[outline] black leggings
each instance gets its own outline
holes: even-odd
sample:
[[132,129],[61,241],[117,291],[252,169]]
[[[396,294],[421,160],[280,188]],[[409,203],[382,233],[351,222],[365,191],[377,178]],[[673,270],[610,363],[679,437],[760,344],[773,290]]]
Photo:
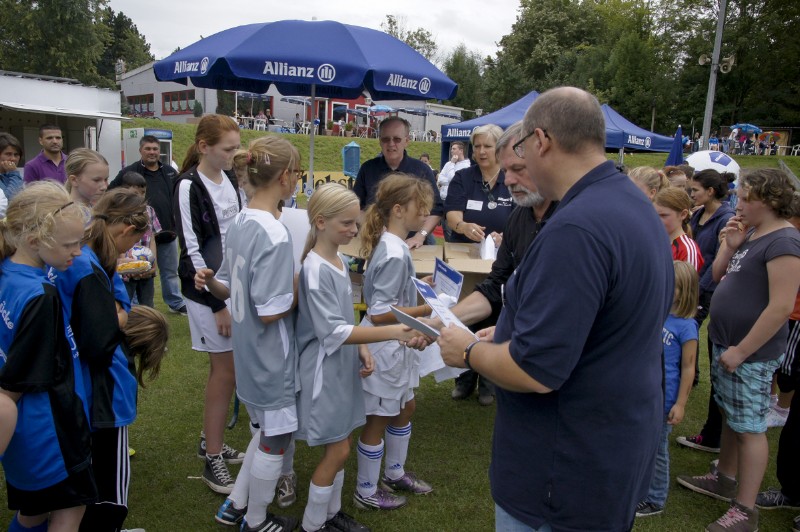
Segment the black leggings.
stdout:
[[[700,433],[703,438],[703,445],[711,447],[719,447],[722,423],[722,416],[714,398],[715,389],[711,383],[707,411],[707,419],[703,428]],[[710,311],[710,303],[714,292],[702,291],[700,294],[698,311],[695,318],[698,325],[698,331]],[[712,342],[709,335],[707,333],[707,353],[710,370],[713,355]],[[700,346],[698,341],[697,355],[696,360],[698,369],[695,375],[699,375],[699,364]]]

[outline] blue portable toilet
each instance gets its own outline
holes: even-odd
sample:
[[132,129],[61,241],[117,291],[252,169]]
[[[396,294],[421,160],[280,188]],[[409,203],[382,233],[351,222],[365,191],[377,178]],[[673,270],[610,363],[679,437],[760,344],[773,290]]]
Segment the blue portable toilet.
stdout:
[[353,182],[357,176],[360,168],[360,145],[354,141],[348,144],[342,149],[343,167],[343,172],[349,179],[348,188],[353,188]]

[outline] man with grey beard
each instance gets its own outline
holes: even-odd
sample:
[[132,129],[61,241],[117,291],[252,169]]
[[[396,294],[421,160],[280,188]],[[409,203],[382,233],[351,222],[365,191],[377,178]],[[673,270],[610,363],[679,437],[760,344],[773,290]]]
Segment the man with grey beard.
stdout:
[[[508,127],[496,144],[496,155],[502,169],[505,173],[505,182],[517,206],[510,215],[503,233],[503,238],[490,274],[477,286],[473,292],[450,310],[466,325],[472,325],[491,317],[491,322],[485,326],[493,325],[499,315],[503,302],[503,287],[515,269],[521,262],[527,249],[547,220],[555,210],[558,202],[552,202],[544,198],[536,191],[523,187],[520,183],[520,179],[529,182],[525,160],[517,156],[512,147],[521,136],[522,121]],[[454,399],[459,392],[459,382],[453,392]],[[436,320],[435,326],[441,326],[440,322]]]

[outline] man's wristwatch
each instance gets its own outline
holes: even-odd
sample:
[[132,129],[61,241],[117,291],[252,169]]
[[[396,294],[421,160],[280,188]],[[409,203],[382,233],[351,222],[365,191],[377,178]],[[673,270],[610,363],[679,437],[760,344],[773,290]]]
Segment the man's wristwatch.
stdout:
[[429,233],[425,230],[423,229],[419,231],[419,234],[423,236],[423,237],[427,237]]

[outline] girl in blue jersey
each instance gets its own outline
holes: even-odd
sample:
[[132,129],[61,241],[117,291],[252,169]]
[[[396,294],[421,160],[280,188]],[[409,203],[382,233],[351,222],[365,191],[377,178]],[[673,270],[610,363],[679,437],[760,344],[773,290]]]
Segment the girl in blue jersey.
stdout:
[[98,500],[91,464],[89,425],[84,407],[81,374],[70,348],[70,339],[56,288],[45,272],[45,263],[62,273],[81,254],[80,244],[86,219],[83,210],[71,200],[66,190],[54,182],[44,181],[29,185],[10,202],[5,220],[0,223],[0,313],[4,326],[0,326],[0,393],[17,402],[19,416],[14,433],[3,457],[9,508],[19,511],[10,525],[9,531],[47,530],[54,531],[77,531],[86,506]]
[[350,432],[366,423],[364,401],[360,378],[371,376],[374,361],[366,345],[355,345],[394,340],[405,342],[420,334],[400,324],[381,327],[355,327],[351,287],[347,263],[338,252],[338,246],[348,244],[357,232],[357,222],[360,212],[358,196],[340,184],[328,183],[316,190],[308,204],[308,215],[311,227],[305,248],[298,289],[298,315],[297,340],[300,359],[298,370],[300,385],[298,398],[299,426],[297,438],[305,440],[311,446],[324,445],[325,451],[312,476],[302,526],[304,531],[331,530],[363,531],[368,529],[341,511],[341,493],[344,480],[344,465],[350,451]]
[[[406,497],[393,493],[399,491],[421,494],[432,492],[432,487],[404,469],[411,432],[411,417],[415,409],[414,389],[419,384],[419,364],[416,352],[396,341],[369,344],[370,350],[375,360],[375,372],[363,380],[367,420],[357,447],[358,469],[357,490],[353,498],[357,507],[389,510],[403,506],[407,503]],[[430,316],[431,309],[426,305],[417,306],[417,293],[410,277],[416,276],[409,249],[405,242],[407,233],[421,229],[433,201],[433,191],[427,182],[402,173],[392,173],[380,182],[374,203],[367,210],[362,228],[362,240],[364,255],[369,257],[364,282],[364,294],[368,307],[364,325],[383,326],[397,322],[389,307],[395,306],[407,314],[417,317]],[[386,458],[384,474],[380,476],[380,466],[385,450]]]
[[644,500],[637,505],[636,516],[643,517],[660,514],[665,506],[669,489],[669,436],[672,428],[683,420],[695,373],[695,359],[698,342],[698,327],[694,317],[697,311],[697,303],[699,295],[699,278],[694,266],[684,261],[674,260],[675,290],[672,308],[663,328],[662,335],[664,354],[665,377],[664,382],[665,399],[664,410],[664,423],[656,456],[656,463],[648,494]]
[[242,467],[229,497],[217,514],[217,521],[229,524],[244,520],[242,530],[246,532],[261,531],[279,532],[293,530],[297,524],[296,518],[276,515],[266,511],[273,500],[284,467],[284,457],[291,444],[297,424],[295,368],[297,360],[294,325],[295,291],[294,261],[290,233],[280,221],[279,205],[294,192],[300,172],[300,156],[289,142],[282,138],[270,135],[251,142],[245,162],[252,193],[247,207],[235,216],[226,233],[223,260],[216,277],[210,268],[198,268],[195,277],[195,288],[201,294],[207,287],[211,295],[221,300],[230,299],[234,364],[238,398],[247,406],[251,420],[261,427],[248,445]]
[[126,323],[130,305],[116,269],[118,256],[138,241],[149,226],[146,199],[131,189],[115,189],[102,197],[93,208],[93,220],[86,230],[80,255],[71,269],[55,275],[55,281],[73,331],[83,373],[92,431],[92,462],[99,495],[99,504],[88,506],[81,529],[95,531],[120,529],[127,514],[127,495],[130,476],[130,458],[128,452],[128,426],[135,420],[137,384],[132,360],[121,343],[124,337],[121,328]]

